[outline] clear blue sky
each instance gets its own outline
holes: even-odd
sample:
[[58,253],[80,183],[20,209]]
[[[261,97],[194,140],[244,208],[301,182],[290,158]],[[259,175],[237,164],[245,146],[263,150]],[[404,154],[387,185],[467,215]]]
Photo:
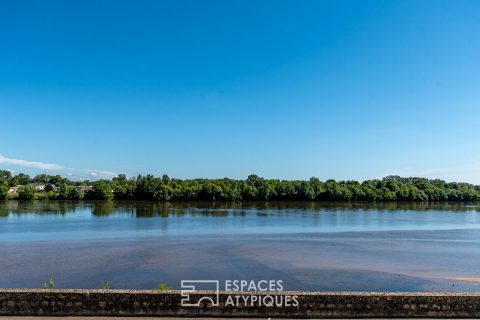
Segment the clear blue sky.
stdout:
[[108,176],[108,172],[135,175],[139,173],[168,174],[179,178],[212,177],[244,178],[251,173],[270,178],[368,179],[391,174],[423,176],[480,183],[480,1],[251,1],[247,0],[227,1],[90,1],[86,0],[38,1],[1,1],[0,9],[0,168],[33,174],[40,172],[69,174],[73,177]]

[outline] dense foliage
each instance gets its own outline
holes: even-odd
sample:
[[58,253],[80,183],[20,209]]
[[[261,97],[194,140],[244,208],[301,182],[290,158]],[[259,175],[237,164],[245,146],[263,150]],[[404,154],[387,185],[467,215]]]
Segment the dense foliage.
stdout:
[[[24,174],[13,175],[8,171],[0,171],[0,199],[8,196],[8,187],[21,186],[16,194],[9,196],[24,199],[40,198],[59,199],[126,199],[169,201],[180,200],[196,201],[200,200],[217,201],[264,200],[307,200],[311,201],[324,200],[393,201],[409,200],[414,201],[480,201],[480,186],[464,183],[447,182],[440,180],[431,180],[423,178],[404,178],[397,176],[390,176],[382,179],[368,180],[361,183],[356,181],[342,181],[328,180],[324,182],[315,177],[308,180],[289,180],[265,179],[251,174],[246,180],[220,179],[195,179],[189,180],[171,179],[166,175],[159,177],[148,175],[128,179],[125,175],[119,175],[111,180],[85,181],[80,182],[69,180],[58,175],[52,176],[43,174],[32,178]],[[46,187],[44,192],[36,193],[32,190],[31,183],[47,183],[56,186],[56,189]],[[83,191],[79,186],[93,185],[93,190]]]

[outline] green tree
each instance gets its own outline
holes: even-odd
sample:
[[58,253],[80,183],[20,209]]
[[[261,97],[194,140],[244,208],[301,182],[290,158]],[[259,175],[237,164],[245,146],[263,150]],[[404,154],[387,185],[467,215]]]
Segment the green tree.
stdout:
[[8,193],[9,187],[7,182],[6,181],[2,181],[1,183],[0,181],[0,200],[6,199],[8,195]]
[[299,199],[306,200],[313,200],[316,198],[316,194],[314,186],[310,183],[306,181],[301,181],[300,184],[300,189],[298,195]]
[[136,199],[149,200],[150,200],[154,199],[154,195],[156,190],[159,183],[159,179],[157,179],[152,175],[143,176],[139,175],[136,181],[136,185],[134,193]]
[[167,201],[171,199],[172,197],[173,191],[169,186],[162,183],[163,184],[158,185],[153,197],[157,200]]
[[134,199],[135,183],[136,182],[127,180],[127,177],[123,174],[121,174],[116,177],[112,179],[113,190],[114,192],[114,197],[117,199]]
[[241,196],[243,200],[255,200],[257,197],[257,191],[255,187],[250,184],[246,183],[243,183],[241,189]]
[[58,196],[59,199],[66,200],[78,200],[83,199],[84,196],[84,192],[80,190],[75,187],[64,184],[62,184],[59,189]]
[[26,186],[21,186],[18,191],[18,198],[24,200],[30,200],[34,198],[35,196],[35,190],[32,186],[28,186],[28,185]]
[[105,180],[98,180],[100,181],[96,181],[93,185],[93,191],[91,191],[88,195],[90,199],[105,200],[109,200],[113,199],[113,190],[111,185],[109,181]]
[[24,185],[25,185],[31,182],[30,176],[26,174],[20,173],[19,174],[13,177],[11,181],[11,186]]
[[45,174],[40,174],[36,176],[32,179],[32,182],[39,183],[49,183],[51,178],[49,175]]
[[12,173],[10,171],[6,170],[0,170],[0,183],[5,182],[6,182],[8,185],[11,180],[12,178]]

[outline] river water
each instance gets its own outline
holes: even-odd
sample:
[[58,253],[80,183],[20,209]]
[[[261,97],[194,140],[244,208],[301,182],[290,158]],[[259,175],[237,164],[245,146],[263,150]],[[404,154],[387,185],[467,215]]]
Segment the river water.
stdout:
[[0,203],[0,287],[16,287],[39,288],[52,277],[58,288],[99,288],[103,279],[113,288],[151,289],[161,283],[179,289],[181,280],[201,279],[210,280],[282,280],[285,290],[331,291],[423,291],[480,292],[479,283],[455,280],[451,278],[480,278],[480,205],[471,203],[361,203],[269,202],[213,203],[199,202],[163,203],[140,201],[4,201]]

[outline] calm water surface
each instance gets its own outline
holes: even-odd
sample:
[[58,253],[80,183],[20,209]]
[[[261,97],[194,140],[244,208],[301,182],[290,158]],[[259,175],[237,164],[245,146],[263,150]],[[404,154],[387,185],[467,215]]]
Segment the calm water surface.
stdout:
[[150,289],[162,282],[179,289],[181,279],[282,279],[288,290],[373,291],[480,291],[478,284],[449,280],[456,277],[480,277],[480,206],[472,203],[431,204],[417,203],[393,203],[379,204],[357,203],[283,203],[279,202],[259,203],[185,203],[127,202],[3,201],[0,207],[0,287],[39,287],[52,276],[62,288],[97,288],[102,280],[107,280],[115,288],[137,288]]

